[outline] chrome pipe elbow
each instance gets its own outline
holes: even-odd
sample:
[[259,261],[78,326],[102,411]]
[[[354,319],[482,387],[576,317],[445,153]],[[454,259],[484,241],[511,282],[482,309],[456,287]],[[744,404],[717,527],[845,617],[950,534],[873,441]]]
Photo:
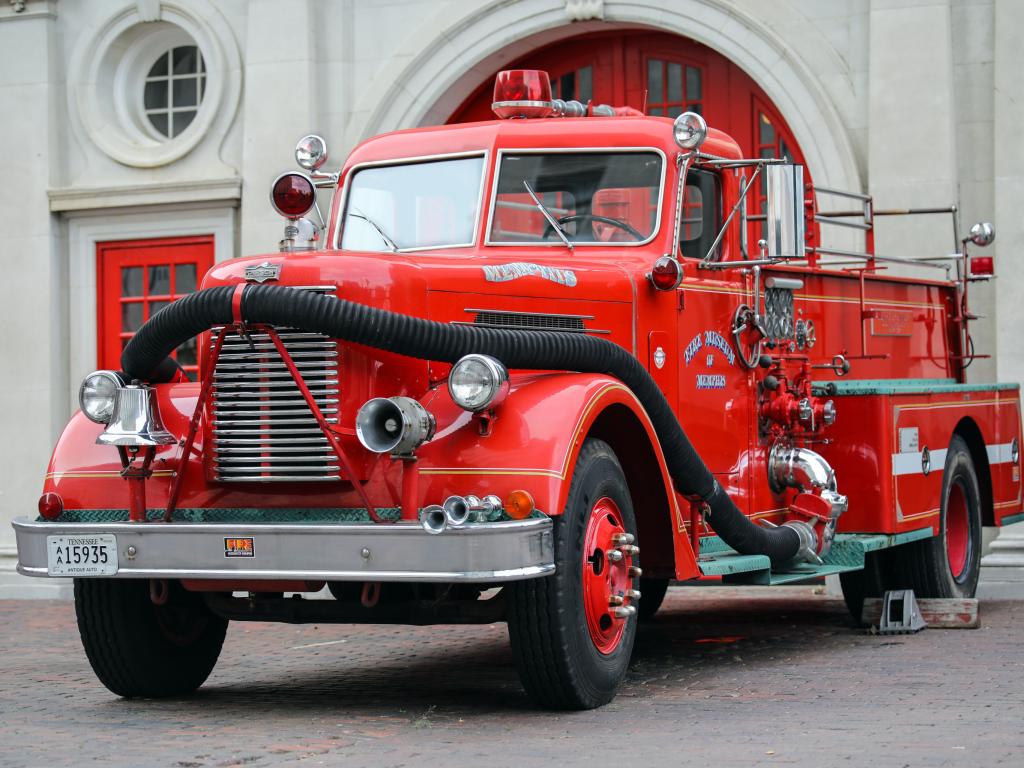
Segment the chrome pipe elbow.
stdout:
[[795,488],[803,492],[825,491],[837,492],[837,483],[834,471],[826,460],[818,453],[809,449],[791,446],[777,441],[770,451],[768,463],[769,482],[774,492],[778,493],[787,488]]

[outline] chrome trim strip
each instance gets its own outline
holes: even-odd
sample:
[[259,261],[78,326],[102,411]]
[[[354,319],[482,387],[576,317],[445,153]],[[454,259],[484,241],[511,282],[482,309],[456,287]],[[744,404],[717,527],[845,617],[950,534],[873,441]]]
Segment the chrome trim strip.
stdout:
[[[437,534],[428,533],[417,523],[398,523],[389,525],[355,524],[64,523],[38,522],[22,516],[14,521],[19,559],[18,572],[28,576],[47,577],[47,535],[112,534],[117,537],[119,571],[112,578],[283,579],[347,581],[503,582],[547,575],[554,572],[552,520],[544,518],[467,525]],[[253,537],[253,558],[228,557],[224,556],[224,538]],[[135,547],[129,560],[128,547]]]
[[488,246],[551,247],[566,248],[561,241],[544,242],[528,241],[524,242],[504,241],[492,241],[490,236],[497,199],[497,188],[502,156],[506,154],[591,154],[614,153],[655,153],[662,159],[659,186],[659,200],[655,222],[650,236],[643,241],[606,243],[602,242],[573,242],[573,246],[618,248],[623,247],[636,247],[648,244],[658,236],[661,228],[664,205],[664,194],[667,169],[667,157],[664,151],[656,147],[644,147],[523,148],[504,148],[498,150],[493,172],[490,201],[483,245]]

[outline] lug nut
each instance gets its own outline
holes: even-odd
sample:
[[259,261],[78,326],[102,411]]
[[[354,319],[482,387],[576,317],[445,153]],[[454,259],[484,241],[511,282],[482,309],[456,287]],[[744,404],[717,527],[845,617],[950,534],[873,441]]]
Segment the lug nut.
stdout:
[[635,545],[630,545],[626,544],[619,547],[619,551],[626,556],[635,556],[639,554],[639,547]]
[[612,612],[615,617],[621,619],[626,619],[636,614],[636,607],[629,605],[631,606],[622,606],[614,608]]
[[613,563],[617,563],[623,560],[624,555],[621,551],[613,549],[606,552],[606,556],[609,561]]
[[642,576],[642,569],[638,566],[630,566],[628,570],[628,576],[631,578],[636,578]]
[[616,546],[628,545],[633,544],[635,538],[633,534],[627,533],[617,533],[612,536],[612,543]]
[[621,606],[624,602],[624,597],[620,595],[613,595],[615,594],[609,596],[609,605],[614,607],[615,606]]
[[634,589],[627,589],[624,594],[625,598],[632,600],[639,600],[641,597],[641,591]]

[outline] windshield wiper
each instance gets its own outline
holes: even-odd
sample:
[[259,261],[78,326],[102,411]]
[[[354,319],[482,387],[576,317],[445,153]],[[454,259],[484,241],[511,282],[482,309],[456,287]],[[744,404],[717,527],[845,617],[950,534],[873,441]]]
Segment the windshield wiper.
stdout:
[[376,231],[392,252],[398,252],[399,248],[395,241],[388,236],[379,225],[364,213],[352,205],[352,209],[348,215],[364,220]]
[[570,251],[574,251],[574,247],[572,243],[569,239],[566,232],[560,223],[546,207],[532,188],[527,180],[523,180],[523,184],[527,191],[542,214]]

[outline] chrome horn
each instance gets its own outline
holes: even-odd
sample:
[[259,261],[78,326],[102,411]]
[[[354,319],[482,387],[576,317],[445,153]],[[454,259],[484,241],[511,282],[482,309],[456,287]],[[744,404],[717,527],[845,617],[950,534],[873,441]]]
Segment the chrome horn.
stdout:
[[446,529],[448,524],[445,509],[438,505],[429,505],[421,510],[419,515],[420,523],[426,532],[432,534],[437,534],[441,533]]
[[165,429],[159,414],[155,389],[145,385],[131,384],[115,389],[113,411],[107,427],[96,439],[97,444],[125,447],[143,447],[175,444],[178,439]]
[[454,495],[448,497],[443,504],[443,508],[448,526],[457,527],[470,522],[485,522],[494,513],[503,510],[503,504],[499,496],[491,495],[487,496],[482,499],[474,495],[460,496]]

